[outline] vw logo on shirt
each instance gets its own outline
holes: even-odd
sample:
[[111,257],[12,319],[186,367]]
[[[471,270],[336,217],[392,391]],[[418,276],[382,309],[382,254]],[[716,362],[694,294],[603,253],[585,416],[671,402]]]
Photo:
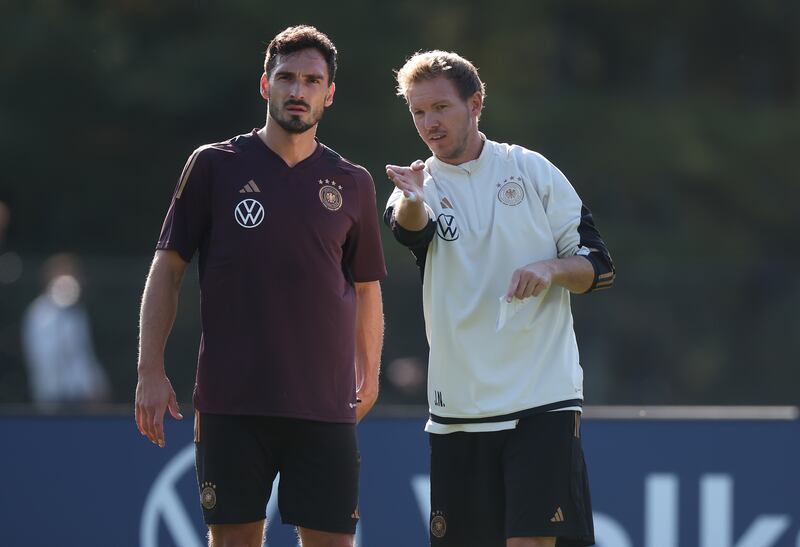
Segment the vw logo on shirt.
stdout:
[[459,238],[459,230],[455,221],[455,217],[452,215],[442,213],[437,218],[437,231],[439,236],[446,241],[453,241]]
[[238,224],[245,228],[253,228],[258,226],[263,221],[265,214],[263,206],[255,199],[248,198],[243,200],[238,203],[235,209],[235,218]]

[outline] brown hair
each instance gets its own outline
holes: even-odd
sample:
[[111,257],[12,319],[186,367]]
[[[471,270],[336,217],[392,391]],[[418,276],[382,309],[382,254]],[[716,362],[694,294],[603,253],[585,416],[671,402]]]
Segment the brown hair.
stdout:
[[300,25],[287,28],[274,37],[268,46],[265,55],[264,70],[268,77],[275,66],[279,55],[285,55],[306,49],[315,49],[321,53],[327,64],[328,69],[329,83],[333,83],[337,67],[337,51],[335,46],[328,36],[312,26]]
[[477,69],[470,61],[455,53],[438,50],[423,52],[418,52],[408,59],[403,66],[396,72],[397,86],[397,95],[407,98],[407,93],[410,85],[417,81],[433,79],[440,76],[444,76],[454,83],[461,98],[465,100],[478,91],[485,98],[485,85],[480,79]]

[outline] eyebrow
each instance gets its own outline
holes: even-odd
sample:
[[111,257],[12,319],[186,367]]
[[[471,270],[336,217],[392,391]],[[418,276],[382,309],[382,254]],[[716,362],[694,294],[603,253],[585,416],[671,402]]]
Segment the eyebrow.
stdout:
[[[307,78],[311,78],[324,79],[325,75],[320,72],[312,72],[301,74],[301,77]],[[297,72],[291,71],[286,70],[276,71],[275,76],[294,76]]]
[[[430,107],[435,107],[439,105],[448,105],[452,103],[449,100],[445,99],[440,99],[430,104]],[[414,106],[409,104],[409,109],[413,111],[423,109],[419,106]]]

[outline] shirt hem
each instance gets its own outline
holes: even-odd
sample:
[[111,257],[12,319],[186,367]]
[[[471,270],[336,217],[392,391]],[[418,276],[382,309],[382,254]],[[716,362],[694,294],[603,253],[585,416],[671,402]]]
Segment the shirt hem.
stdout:
[[205,408],[201,406],[194,406],[201,413],[234,416],[255,416],[296,419],[319,422],[334,423],[342,423],[355,424],[356,420],[355,415],[346,417],[342,416],[323,416],[316,414],[297,413],[276,411],[262,411],[250,409],[222,410]]
[[583,399],[569,399],[529,408],[514,412],[505,414],[483,417],[448,417],[440,416],[430,413],[430,420],[435,423],[442,424],[474,424],[513,421],[528,416],[568,407],[583,407]]

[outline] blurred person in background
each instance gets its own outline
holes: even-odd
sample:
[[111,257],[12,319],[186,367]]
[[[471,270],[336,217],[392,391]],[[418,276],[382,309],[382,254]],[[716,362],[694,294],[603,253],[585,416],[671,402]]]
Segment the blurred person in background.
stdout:
[[42,410],[59,410],[84,409],[98,403],[108,402],[110,395],[109,380],[94,351],[88,314],[81,302],[80,263],[72,254],[58,254],[49,258],[42,267],[43,292],[31,303],[24,315],[22,326],[22,338],[27,367],[32,400]]
[[23,309],[27,303],[21,299],[17,283],[23,274],[23,261],[9,242],[9,229],[12,218],[10,206],[4,201],[0,201],[0,403],[21,403],[29,400],[28,385],[20,341],[20,322]]
[[22,261],[18,254],[7,247],[7,233],[11,218],[11,212],[9,206],[4,202],[0,200],[0,286],[9,285],[17,281],[20,277],[22,273]]
[[390,387],[403,398],[398,402],[413,404],[417,404],[424,402],[426,373],[424,363],[418,358],[414,356],[407,356],[394,359],[385,368],[385,377],[388,382]]
[[388,201],[384,218],[398,241],[411,249],[423,274],[423,305],[430,351],[428,378],[429,420],[425,428],[431,437],[431,501],[430,538],[433,547],[576,547],[594,544],[592,513],[580,435],[580,415],[583,403],[582,371],[571,316],[570,293],[585,293],[612,286],[615,269],[590,213],[564,175],[543,156],[519,146],[493,142],[477,129],[486,90],[473,64],[455,53],[435,51],[415,54],[397,73],[398,94],[406,99],[419,135],[433,155],[408,166],[387,165],[387,174],[396,187]]
[[203,513],[213,547],[263,545],[266,508],[274,478],[280,473],[278,504],[282,521],[297,526],[303,547],[352,547],[357,521],[359,458],[355,424],[371,409],[378,395],[378,374],[383,336],[382,298],[379,282],[386,274],[380,237],[374,184],[369,173],[320,143],[315,136],[323,111],[333,103],[337,50],[329,38],[314,27],[301,26],[285,29],[269,43],[259,90],[268,110],[265,126],[226,141],[200,147],[191,155],[181,176],[165,220],[145,288],[141,310],[136,419],[140,432],[160,446],[164,446],[163,418],[168,407],[172,417],[181,418],[173,388],[165,372],[164,349],[176,312],[178,292],[187,265],[199,251],[202,329],[194,397],[197,476]]

